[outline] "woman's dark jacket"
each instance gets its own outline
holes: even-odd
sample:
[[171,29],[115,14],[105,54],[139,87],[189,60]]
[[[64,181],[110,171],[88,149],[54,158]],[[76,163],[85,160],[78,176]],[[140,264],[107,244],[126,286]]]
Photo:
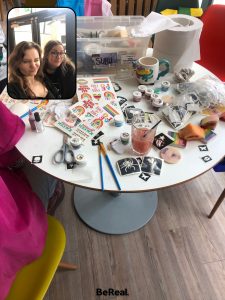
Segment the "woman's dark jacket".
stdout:
[[76,90],[76,84],[75,71],[73,67],[69,65],[66,65],[67,69],[64,75],[62,71],[60,68],[57,68],[55,72],[51,74],[50,74],[45,71],[44,72],[45,75],[57,89],[59,94],[60,94],[62,99],[68,99],[72,98],[75,94]]
[[[27,95],[26,91],[23,90],[18,83],[14,82],[9,82],[7,86],[7,91],[10,97],[17,99],[30,99],[32,98],[37,99],[42,97],[32,97],[28,95]],[[46,78],[45,77],[44,82],[48,91],[47,95],[43,98],[46,99],[60,99],[60,95],[58,91],[55,87],[51,82],[51,81]]]

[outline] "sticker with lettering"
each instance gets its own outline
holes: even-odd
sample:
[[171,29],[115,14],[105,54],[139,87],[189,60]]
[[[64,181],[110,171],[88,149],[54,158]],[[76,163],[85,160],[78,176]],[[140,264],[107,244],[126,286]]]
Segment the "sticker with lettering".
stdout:
[[92,57],[93,64],[99,68],[105,68],[111,66],[116,66],[117,62],[117,53],[103,53],[99,54],[93,54]]

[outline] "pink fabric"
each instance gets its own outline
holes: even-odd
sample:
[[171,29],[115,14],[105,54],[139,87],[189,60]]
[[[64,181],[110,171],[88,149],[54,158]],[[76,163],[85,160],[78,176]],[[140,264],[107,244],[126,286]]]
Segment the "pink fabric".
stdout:
[[4,300],[18,271],[25,265],[33,261],[41,255],[44,247],[47,231],[47,216],[40,199],[33,193],[29,184],[24,175],[21,171],[10,171],[6,166],[18,157],[18,152],[14,151],[14,147],[24,132],[24,124],[18,117],[14,115],[0,102],[0,192],[0,300]]
[[104,0],[85,0],[85,16],[102,16],[102,1]]
[[85,16],[111,16],[113,15],[111,11],[111,4],[106,0],[84,0],[85,2]]

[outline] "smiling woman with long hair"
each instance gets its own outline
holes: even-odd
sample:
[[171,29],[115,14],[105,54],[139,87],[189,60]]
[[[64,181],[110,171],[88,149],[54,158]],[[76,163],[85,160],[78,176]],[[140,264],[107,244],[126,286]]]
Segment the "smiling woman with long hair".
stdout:
[[13,98],[19,99],[42,98],[49,98],[56,99],[60,97],[57,90],[48,80],[44,78],[42,70],[42,66],[41,49],[39,45],[33,42],[23,41],[16,45],[12,53],[10,54],[8,64],[8,94]]
[[75,93],[75,68],[74,64],[70,58],[66,55],[65,50],[63,45],[60,41],[54,40],[50,40],[45,46],[44,50],[43,63],[43,71],[46,78],[48,78],[57,89],[60,94],[62,99],[68,99],[73,97]]

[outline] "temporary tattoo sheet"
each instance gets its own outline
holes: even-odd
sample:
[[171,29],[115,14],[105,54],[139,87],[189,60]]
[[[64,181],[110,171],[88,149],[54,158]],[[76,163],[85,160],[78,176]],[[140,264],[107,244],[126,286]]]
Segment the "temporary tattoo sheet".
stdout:
[[75,122],[72,127],[68,124],[68,120],[62,119],[58,120],[55,124],[55,126],[65,132],[72,137],[77,136],[81,138],[83,142],[88,139],[92,139],[95,135],[103,126],[107,125],[112,118],[116,115],[121,114],[121,109],[117,99],[117,97],[112,84],[108,77],[103,77],[99,78],[95,77],[91,77],[87,78],[79,78],[77,81],[77,92],[78,102],[70,107],[70,114],[71,120],[73,117]]

